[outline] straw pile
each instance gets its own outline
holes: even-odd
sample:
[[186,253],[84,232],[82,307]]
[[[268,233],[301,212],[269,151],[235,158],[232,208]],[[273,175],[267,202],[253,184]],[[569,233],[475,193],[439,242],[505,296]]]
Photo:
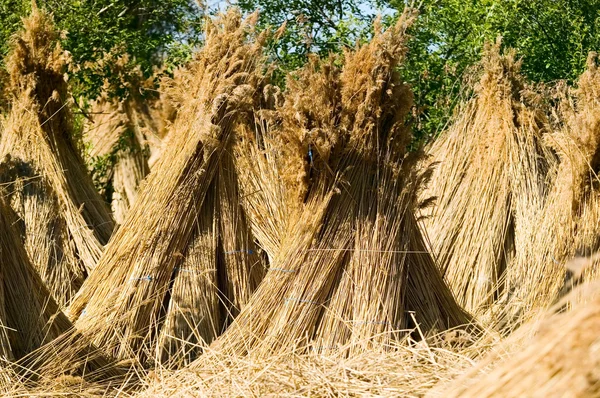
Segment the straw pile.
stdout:
[[262,55],[263,36],[253,37],[253,20],[242,21],[238,13],[232,11],[220,19],[208,24],[205,47],[198,53],[180,87],[187,96],[170,133],[171,142],[147,178],[145,187],[120,228],[112,238],[96,270],[85,283],[70,308],[71,315],[77,319],[77,326],[101,346],[120,358],[138,358],[143,361],[154,359],[177,362],[195,357],[202,347],[222,332],[230,318],[242,307],[260,280],[263,267],[252,245],[253,240],[245,227],[236,192],[234,171],[227,153],[235,127],[246,120],[255,105],[262,80]]
[[[113,215],[117,223],[122,223],[128,210],[134,202],[141,182],[149,172],[151,163],[157,159],[160,152],[165,132],[171,118],[161,110],[169,102],[155,95],[152,86],[154,79],[142,80],[140,71],[133,71],[122,84],[128,89],[124,99],[110,98],[108,93],[115,90],[106,82],[102,97],[92,102],[90,119],[83,138],[90,147],[88,154],[91,163],[102,162],[102,169],[97,177],[99,183],[107,191],[101,192],[112,206]],[[122,70],[128,61],[128,57],[120,57],[112,62],[114,74],[123,74]]]
[[437,204],[427,226],[444,275],[459,301],[468,310],[479,315],[488,310],[493,303],[506,292],[503,282],[505,270],[510,267],[516,252],[524,251],[523,247],[531,244],[528,240],[534,234],[535,220],[539,220],[549,188],[548,173],[554,163],[553,155],[541,140],[548,124],[541,97],[528,89],[519,73],[520,63],[515,60],[513,51],[500,55],[500,41],[487,48],[482,62],[483,74],[473,97],[458,113],[453,124],[433,146],[431,151],[433,159],[439,163],[432,179],[429,194],[437,197]]
[[504,322],[513,324],[534,317],[536,313],[544,310],[563,294],[568,285],[581,279],[592,279],[597,277],[597,266],[589,266],[579,278],[576,274],[582,270],[565,268],[565,264],[573,257],[579,255],[591,256],[600,249],[599,233],[600,207],[597,173],[600,168],[598,161],[600,116],[600,75],[597,70],[595,54],[591,54],[588,63],[588,67],[579,80],[576,88],[568,88],[563,83],[557,88],[558,105],[554,113],[554,133],[544,136],[546,145],[556,152],[559,162],[551,173],[552,183],[546,202],[533,223],[529,222],[528,232],[522,235],[523,243],[506,275],[507,292],[504,313]]
[[59,303],[63,305],[67,304],[78,289],[89,271],[94,268],[112,231],[113,221],[104,203],[96,191],[77,150],[77,143],[73,141],[68,88],[63,76],[67,59],[58,43],[59,35],[53,27],[51,17],[34,7],[31,16],[24,20],[25,30],[14,39],[13,51],[7,60],[7,66],[10,72],[12,108],[3,123],[3,132],[0,142],[1,167],[4,187],[12,205],[22,221],[22,231],[28,253],[34,265]]
[[149,172],[147,151],[142,146],[136,134],[139,130],[137,123],[133,122],[134,116],[129,117],[127,101],[116,102],[103,97],[94,103],[92,107],[94,118],[94,123],[85,134],[86,139],[91,145],[89,156],[93,159],[106,162],[100,184],[110,192],[100,192],[111,205],[114,219],[119,225],[123,222],[126,212],[135,201],[140,183]]
[[11,209],[5,204],[4,200],[0,200],[0,253],[2,260],[0,271],[0,358],[4,360],[18,359],[38,348],[43,344],[50,341],[69,329],[71,325],[67,318],[62,314],[31,263],[15,228],[15,217]]
[[587,303],[576,303],[575,308],[567,312],[554,312],[562,303],[541,319],[528,323],[503,342],[476,366],[452,383],[445,383],[431,391],[429,397],[520,397],[525,396],[548,397],[591,397],[600,395],[600,364],[597,350],[600,342],[597,331],[600,326],[600,301],[598,293],[598,282],[581,286],[576,295],[585,296]]
[[600,250],[599,229],[600,213],[600,187],[598,176],[600,169],[600,74],[598,70],[596,53],[591,53],[588,58],[587,69],[579,79],[577,86],[562,96],[559,108],[559,119],[563,121],[561,128],[548,139],[549,145],[555,149],[560,159],[557,179],[554,190],[554,208],[548,209],[548,214],[554,213],[558,219],[556,228],[563,228],[561,253],[556,253],[558,261],[563,262],[576,255],[590,256]]
[[[234,357],[226,355],[214,354],[200,361],[197,366],[173,372],[157,370],[149,374],[145,381],[149,387],[135,396],[142,397],[196,397],[263,396],[292,397],[324,396],[347,397],[367,396],[388,397],[423,396],[438,382],[447,382],[473,365],[470,359],[476,351],[466,345],[458,347],[445,344],[410,344],[404,340],[389,346],[377,346],[372,349],[346,357],[344,348],[323,354],[313,350],[305,353],[291,352],[266,358],[261,356]],[[485,348],[480,345],[477,350]]]
[[424,176],[415,173],[415,154],[409,155],[406,150],[411,137],[405,121],[412,99],[409,88],[401,82],[395,69],[405,54],[405,33],[414,16],[408,11],[394,27],[383,33],[376,26],[376,34],[371,43],[346,53],[343,59],[313,60],[295,76],[289,78],[283,99],[276,89],[266,88],[266,103],[275,106],[275,111],[264,110],[258,120],[241,133],[237,151],[245,204],[258,240],[270,258],[270,269],[261,285],[229,329],[212,347],[215,351],[268,356],[314,343],[315,349],[326,350],[351,342],[356,350],[365,350],[376,340],[387,341],[398,338],[396,331],[419,325],[424,332],[465,324],[469,319],[456,304],[440,276],[422,238],[414,213],[418,205],[416,198]]

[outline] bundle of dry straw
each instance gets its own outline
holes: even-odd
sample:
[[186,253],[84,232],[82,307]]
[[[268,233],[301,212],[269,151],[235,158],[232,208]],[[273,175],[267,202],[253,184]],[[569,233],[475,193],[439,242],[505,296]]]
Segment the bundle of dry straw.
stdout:
[[499,40],[495,45],[488,46],[482,62],[483,74],[472,99],[457,112],[454,122],[431,149],[431,155],[438,164],[433,176],[428,194],[437,197],[437,205],[427,223],[427,228],[445,278],[461,303],[468,310],[478,315],[495,308],[491,305],[507,292],[503,283],[506,269],[510,267],[516,252],[524,251],[536,229],[549,189],[549,171],[554,163],[553,153],[541,142],[548,123],[541,96],[528,88],[519,73],[520,65],[511,51],[501,56]]
[[[136,199],[141,182],[149,172],[151,163],[158,158],[167,127],[172,120],[165,108],[169,102],[164,98],[158,96],[153,88],[154,77],[143,81],[140,70],[134,70],[127,74],[127,79],[122,79],[127,90],[124,98],[111,98],[109,93],[115,89],[106,81],[101,97],[92,102],[90,118],[84,133],[84,139],[90,148],[87,154],[91,163],[100,162],[103,166],[99,177],[101,185],[107,188],[107,192],[101,192],[112,205],[113,216],[118,224],[122,223],[128,210]],[[125,75],[124,68],[128,61],[128,57],[120,57],[112,62],[114,75]]]
[[544,397],[591,397],[600,395],[600,359],[598,354],[600,319],[600,301],[598,293],[600,285],[596,282],[582,286],[564,299],[579,295],[585,298],[586,303],[578,302],[571,311],[555,311],[565,307],[560,303],[542,318],[525,324],[497,347],[477,365],[453,382],[440,385],[431,391],[428,396],[435,397],[519,397],[527,396]]
[[146,185],[120,228],[110,241],[97,269],[86,282],[70,308],[79,328],[118,357],[125,358],[186,360],[194,357],[202,346],[220,334],[229,320],[245,303],[260,280],[263,270],[241,211],[231,156],[228,152],[233,132],[238,124],[245,123],[257,100],[263,80],[262,46],[265,36],[254,37],[254,19],[243,21],[235,10],[208,24],[205,47],[197,54],[179,88],[187,94],[170,134],[170,144],[148,176]]
[[[552,194],[552,203],[548,205],[547,215],[554,220],[553,230],[560,230],[560,243],[553,254],[557,261],[563,263],[575,255],[590,256],[600,250],[600,183],[598,177],[600,170],[600,74],[598,70],[596,53],[589,53],[587,69],[580,78],[576,87],[566,90],[562,86],[558,111],[559,128],[547,139],[548,144],[557,152],[560,162]],[[595,264],[590,270],[597,268]]]
[[[518,247],[513,263],[507,272],[503,315],[505,323],[514,325],[516,321],[521,322],[533,317],[556,301],[565,288],[565,280],[574,277],[577,270],[566,269],[564,264],[576,255],[590,255],[599,251],[600,200],[597,173],[600,169],[598,154],[600,147],[600,75],[597,70],[595,54],[590,54],[587,70],[581,75],[576,88],[569,88],[561,83],[557,89],[558,103],[554,113],[554,132],[545,136],[545,142],[557,155],[558,160],[549,176],[552,182],[546,201],[533,222],[526,222],[529,226],[526,234],[521,234],[523,244]],[[593,267],[588,267],[580,279],[597,278],[597,264]]]
[[0,143],[2,182],[13,207],[21,219],[26,248],[34,265],[60,304],[67,304],[78,289],[89,271],[94,268],[111,233],[114,223],[105,204],[95,190],[74,142],[68,90],[64,77],[66,57],[58,43],[59,33],[54,29],[51,17],[34,7],[31,16],[24,20],[25,30],[15,37],[12,51],[7,60],[7,66],[10,72],[12,101],[9,115],[3,121],[3,131]]
[[423,332],[460,325],[469,319],[455,302],[427,250],[416,221],[417,195],[427,175],[417,173],[414,166],[418,153],[409,154],[406,149],[412,137],[405,121],[412,102],[411,91],[401,81],[396,69],[405,52],[406,30],[413,21],[413,12],[407,11],[395,26],[383,33],[377,25],[371,43],[345,53],[343,59],[313,60],[288,82],[284,96],[272,87],[265,91],[266,99],[276,110],[261,112],[258,120],[245,128],[236,147],[245,203],[255,235],[271,259],[270,270],[256,292],[228,330],[212,347],[215,351],[268,356],[314,343],[313,348],[324,351],[353,342],[353,349],[364,350],[376,340],[385,342],[398,337],[397,331],[420,325]]
[[15,215],[2,199],[0,205],[0,253],[2,260],[0,271],[0,358],[4,360],[18,359],[38,348],[43,344],[55,338],[72,327],[65,315],[60,312],[56,303],[53,299],[31,263],[15,228]]

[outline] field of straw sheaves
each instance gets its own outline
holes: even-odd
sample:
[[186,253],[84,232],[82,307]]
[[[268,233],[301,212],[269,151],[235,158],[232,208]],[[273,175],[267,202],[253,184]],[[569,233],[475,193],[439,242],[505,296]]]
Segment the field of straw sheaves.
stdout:
[[[258,32],[256,14],[244,19],[236,9],[207,21],[204,45],[173,78],[162,80],[161,98],[97,99],[86,132],[88,154],[73,133],[72,95],[64,75],[70,60],[60,47],[51,16],[34,7],[6,60],[11,79],[6,94],[12,104],[0,125],[0,395],[49,397],[360,396],[584,397],[600,395],[600,288],[597,281],[600,244],[600,79],[595,53],[577,83],[543,87],[527,83],[516,54],[497,43],[486,46],[472,94],[459,108],[446,130],[427,148],[414,148],[409,119],[414,96],[397,71],[408,55],[407,32],[418,16],[409,9],[386,31],[375,22],[373,39],[339,55],[312,56],[306,65],[288,76],[284,90],[273,85],[264,46],[282,32]],[[116,194],[105,199],[95,189],[85,159],[111,157],[106,177]]]

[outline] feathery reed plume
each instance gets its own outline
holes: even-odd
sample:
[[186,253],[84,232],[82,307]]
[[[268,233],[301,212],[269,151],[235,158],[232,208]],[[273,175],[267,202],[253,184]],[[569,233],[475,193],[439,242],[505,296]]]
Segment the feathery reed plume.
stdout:
[[547,123],[539,97],[525,86],[523,78],[519,74],[521,63],[515,60],[513,51],[500,55],[500,40],[494,45],[488,45],[482,62],[483,74],[474,96],[456,115],[454,122],[439,140],[435,142],[431,151],[433,159],[439,163],[433,175],[430,189],[427,193],[438,198],[437,206],[428,222],[428,228],[434,248],[445,277],[460,303],[468,310],[480,314],[485,311],[502,295],[504,273],[521,245],[527,245],[536,219],[540,214],[548,187],[547,175],[552,163],[552,155],[541,142]]
[[[148,176],[146,185],[120,228],[111,239],[97,269],[85,283],[70,308],[73,317],[78,318],[76,325],[101,346],[108,346],[112,354],[120,358],[138,357],[142,361],[160,357],[177,344],[169,344],[167,339],[210,342],[223,328],[228,313],[235,313],[235,306],[243,304],[252,290],[253,272],[260,273],[262,267],[254,266],[256,254],[250,247],[236,247],[233,253],[224,253],[223,249],[254,240],[244,236],[245,231],[223,231],[223,223],[232,222],[226,228],[239,229],[243,226],[237,211],[219,212],[216,225],[212,225],[211,207],[229,206],[220,192],[219,185],[221,163],[231,145],[232,134],[238,124],[244,122],[248,112],[252,111],[263,83],[263,35],[253,36],[254,17],[243,22],[237,11],[232,10],[221,18],[208,23],[205,45],[189,66],[181,90],[185,90],[188,100],[183,103],[172,129],[170,144]],[[213,260],[215,256],[251,256],[243,261]],[[215,313],[215,277],[220,291],[221,310]],[[173,318],[171,311],[181,311],[181,316]],[[191,330],[206,335],[190,336]],[[228,198],[234,206],[237,198]],[[228,187],[225,196],[234,192]],[[237,266],[249,268],[232,270]],[[212,253],[217,243],[217,253]],[[209,308],[197,308],[204,304]]]
[[[414,214],[421,177],[414,172],[415,154],[408,154],[406,148],[412,137],[405,122],[412,100],[410,89],[401,82],[396,67],[404,56],[406,31],[415,16],[408,10],[394,27],[382,33],[378,25],[372,42],[345,54],[341,69],[333,57],[323,61],[313,58],[296,76],[289,78],[283,102],[275,88],[266,91],[266,101],[276,108],[258,113],[260,119],[244,129],[236,149],[244,200],[255,233],[271,260],[271,267],[260,286],[231,326],[211,347],[217,351],[268,356],[316,341],[318,345],[342,345],[351,341],[364,348],[376,335],[389,340],[392,331],[408,328],[413,323],[406,311],[415,311],[417,321],[425,331],[466,323],[469,319],[456,304],[425,247]],[[262,224],[266,217],[283,217]]]
[[33,263],[61,305],[68,303],[89,271],[94,268],[112,231],[113,223],[107,208],[96,191],[73,141],[68,89],[64,76],[66,57],[58,42],[59,35],[53,26],[51,17],[34,7],[31,15],[24,20],[25,30],[14,39],[13,49],[7,60],[7,67],[10,73],[12,102],[10,113],[3,122],[3,132],[0,142],[0,156],[3,160],[3,177],[9,177],[5,182],[11,197],[11,201],[21,219],[25,221],[24,230],[26,245]]

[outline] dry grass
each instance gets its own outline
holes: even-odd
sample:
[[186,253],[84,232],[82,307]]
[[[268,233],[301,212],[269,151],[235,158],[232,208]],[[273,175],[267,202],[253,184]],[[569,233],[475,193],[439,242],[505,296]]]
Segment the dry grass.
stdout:
[[24,223],[23,230],[29,255],[55,297],[61,305],[67,304],[78,289],[87,273],[94,268],[112,232],[113,222],[107,208],[95,189],[77,150],[77,143],[73,141],[68,88],[63,76],[67,59],[58,43],[59,35],[54,28],[50,17],[35,8],[32,15],[24,20],[25,30],[15,37],[12,51],[7,60],[7,67],[10,73],[12,106],[8,116],[3,120],[0,155],[3,160],[3,183],[12,204]]
[[398,345],[384,347],[371,344],[372,349],[347,357],[345,352],[358,352],[350,347],[344,347],[324,353],[314,351],[282,352],[269,358],[251,355],[240,357],[210,353],[192,369],[187,369],[174,373],[155,371],[145,380],[150,386],[138,395],[141,397],[208,397],[231,396],[267,396],[290,397],[308,396],[339,397],[372,396],[383,397],[406,396],[421,396],[440,381],[447,381],[472,365],[471,356],[476,355],[471,349],[461,349],[402,341]]
[[495,303],[512,289],[504,285],[505,271],[511,267],[515,257],[527,247],[536,227],[534,219],[539,221],[549,188],[548,174],[554,162],[553,154],[541,143],[548,124],[540,97],[527,88],[519,73],[520,63],[515,60],[513,53],[500,54],[500,44],[489,46],[483,61],[483,73],[475,95],[457,114],[454,123],[432,147],[432,158],[439,163],[434,174],[428,194],[437,197],[437,203],[427,227],[445,277],[461,304],[477,315],[488,314],[488,322],[496,322],[502,309],[495,308]]
[[[224,153],[230,145],[231,137],[236,125],[252,110],[255,94],[262,83],[262,37],[251,40],[253,21],[242,21],[238,14],[233,12],[208,25],[206,45],[197,55],[181,84],[188,98],[174,123],[168,147],[148,177],[145,187],[120,228],[111,239],[97,269],[85,283],[70,308],[71,315],[77,319],[77,326],[101,346],[113,347],[111,353],[120,358],[160,358],[162,354],[158,342],[164,347],[166,339],[188,339],[186,326],[172,335],[159,336],[170,331],[162,328],[169,313],[196,303],[214,303],[216,289],[201,289],[214,281],[214,269],[218,271],[217,280],[241,282],[230,267],[253,267],[235,271],[245,275],[262,271],[253,261],[244,260],[234,264],[210,261],[212,254],[200,253],[212,247],[201,246],[206,239],[218,239],[218,256],[227,256],[223,248],[224,236],[243,236],[244,231],[226,232],[220,224],[216,238],[203,236],[209,231],[210,210],[203,208],[211,203],[207,198],[216,187],[215,183]],[[223,322],[236,305],[240,305],[252,289],[252,277],[247,277],[247,285],[238,285],[234,292],[226,289],[227,283],[219,282],[218,291],[223,293],[221,313]],[[210,341],[215,331],[219,334],[226,325],[215,320],[191,318],[184,311],[185,321],[196,330],[192,340]],[[238,216],[229,213],[232,230],[240,228]],[[180,278],[209,279],[203,283],[179,282]],[[220,316],[210,309],[196,311],[204,316]],[[243,255],[244,248],[237,247],[235,255]],[[243,292],[244,297],[226,296]],[[196,329],[196,325],[206,325],[206,329]],[[181,267],[196,261],[189,269]],[[228,240],[226,245],[242,243]],[[185,290],[172,291],[174,285]],[[170,303],[174,293],[178,301]]]

